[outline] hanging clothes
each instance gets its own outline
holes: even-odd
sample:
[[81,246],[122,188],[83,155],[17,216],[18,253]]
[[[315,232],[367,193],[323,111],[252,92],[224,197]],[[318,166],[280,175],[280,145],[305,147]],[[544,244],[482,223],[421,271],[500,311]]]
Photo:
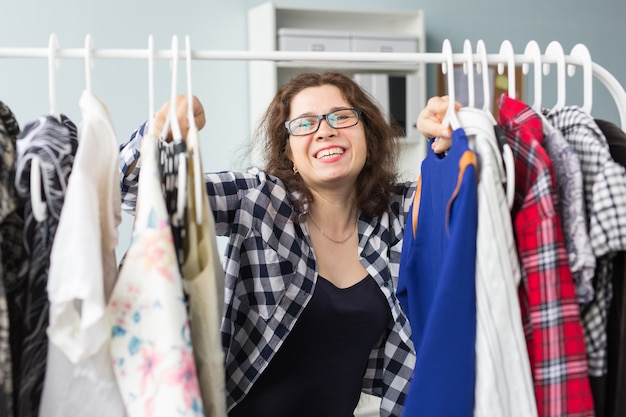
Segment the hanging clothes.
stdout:
[[615,260],[613,281],[614,285],[614,297],[609,315],[608,332],[608,352],[607,356],[608,370],[604,394],[606,398],[606,405],[603,410],[607,417],[618,417],[626,415],[626,399],[623,394],[626,389],[626,356],[625,352],[626,344],[626,252],[620,252]]
[[[17,286],[7,293],[10,299],[11,329],[12,359],[14,367],[15,412],[18,417],[38,416],[45,372],[48,340],[46,333],[49,306],[46,287],[51,250],[65,196],[67,185],[78,144],[76,125],[66,116],[62,114],[58,118],[52,115],[42,116],[37,120],[26,125],[17,143],[17,160],[15,186],[18,194],[24,202],[24,243],[27,256],[18,277]],[[41,168],[41,184],[48,214],[45,220],[37,222],[33,216],[30,194],[30,169],[33,158],[38,158]]]
[[532,417],[538,415],[519,305],[518,291],[521,275],[508,204],[504,191],[507,178],[494,125],[495,121],[485,111],[471,108],[462,108],[456,114],[470,141],[470,147],[476,152],[478,159],[478,221],[476,247],[476,303],[477,317],[476,340],[476,377],[474,417]]
[[452,146],[445,157],[438,156],[431,148],[422,164],[418,187],[406,223],[400,262],[397,296],[409,319],[417,358],[406,401],[403,416],[471,416],[474,406],[476,320],[476,290],[475,285],[477,214],[477,187],[475,154],[469,149],[466,135],[462,129],[453,131]]
[[606,356],[607,352],[607,329],[608,313],[612,295],[611,278],[615,253],[626,249],[626,224],[623,220],[626,216],[626,170],[612,159],[606,139],[591,116],[578,107],[569,106],[548,114],[547,118],[555,128],[560,129],[564,136],[577,153],[581,163],[585,193],[585,203],[589,226],[589,236],[596,260],[596,267],[594,287],[595,296],[592,302],[582,306],[582,315],[589,366],[589,374],[593,377],[600,377],[607,374]]
[[[596,405],[596,417],[619,417],[626,414],[626,399],[622,394],[626,388],[626,354],[624,354],[626,347],[626,287],[624,283],[626,279],[626,251],[621,251],[616,255],[613,266],[613,273],[611,280],[613,291],[613,296],[610,305],[607,329],[607,371],[606,378],[602,377],[591,378],[596,388],[593,395],[596,399],[600,397]],[[626,169],[626,133],[613,123],[609,121],[600,119],[593,119],[607,140],[612,159]]]
[[166,207],[162,192],[158,159],[157,139],[149,133],[142,141],[141,153],[143,164],[139,178],[139,193],[131,245],[126,254],[107,308],[113,324],[112,330],[111,353],[116,378],[129,417],[139,417],[204,416],[202,400],[198,382],[181,276]]
[[585,344],[579,309],[555,203],[555,191],[551,162],[540,142],[543,136],[541,119],[528,105],[503,94],[498,103],[498,125],[505,131],[507,140],[514,154],[516,191],[512,215],[522,270],[522,282],[520,288],[520,303],[535,390],[539,417],[574,416],[587,417],[593,415],[593,401],[588,378]]
[[17,197],[14,185],[15,181],[16,141],[20,133],[19,126],[12,112],[6,104],[0,102],[0,417],[10,417],[14,416],[13,405],[13,372],[10,341],[10,313],[7,298],[7,288],[11,288],[16,284],[20,263],[24,258],[25,253],[22,242],[23,218],[23,206]]
[[[226,417],[226,399],[224,365],[224,356],[221,340],[220,326],[224,303],[224,274],[218,253],[215,232],[215,223],[206,192],[202,167],[200,158],[194,158],[200,151],[197,129],[190,128],[186,139],[187,149],[189,156],[187,173],[187,199],[183,241],[184,254],[183,277],[184,288],[189,300],[189,310],[194,354],[202,397],[205,417]],[[196,210],[201,210],[201,222],[197,223]],[[195,192],[195,186],[200,186],[199,196]],[[196,172],[201,174],[196,178]]]
[[82,119],[78,132],[79,144],[65,195],[65,199],[50,257],[50,266],[47,286],[50,308],[48,357],[40,413],[41,417],[87,416],[94,417],[123,417],[125,413],[111,364],[109,347],[110,327],[106,314],[106,304],[117,278],[117,265],[115,254],[121,217],[118,165],[117,139],[109,111],[105,104],[89,91],[84,91],[80,99]]

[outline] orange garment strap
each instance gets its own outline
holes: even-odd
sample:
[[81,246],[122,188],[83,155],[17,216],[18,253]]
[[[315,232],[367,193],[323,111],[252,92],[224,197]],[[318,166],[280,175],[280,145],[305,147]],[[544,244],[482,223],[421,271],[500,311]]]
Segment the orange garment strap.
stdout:
[[421,173],[418,178],[413,204],[412,219],[413,237],[415,240],[418,219],[418,215],[421,195],[422,182],[422,178]]
[[468,150],[464,152],[459,161],[459,172],[456,186],[452,195],[447,205],[446,216],[446,232],[448,237],[450,237],[449,226],[450,215],[451,209],[452,204],[459,192],[464,174],[467,167],[471,165],[476,169],[477,167],[477,162],[475,152]]

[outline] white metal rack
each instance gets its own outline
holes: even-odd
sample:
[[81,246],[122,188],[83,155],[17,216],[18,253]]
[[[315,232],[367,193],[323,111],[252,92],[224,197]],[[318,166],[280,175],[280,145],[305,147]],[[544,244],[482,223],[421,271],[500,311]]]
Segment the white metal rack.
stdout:
[[[423,64],[445,64],[448,58],[444,53],[434,52],[412,53],[344,52],[302,52],[270,51],[266,52],[230,50],[191,50],[191,60],[265,61],[278,62],[290,62],[294,65],[302,64],[304,66],[327,65],[334,63],[343,63],[342,68],[351,65],[357,68],[361,65],[366,65],[370,68],[377,63],[393,63],[405,65],[409,69],[412,65]],[[130,59],[147,60],[151,57],[158,60],[178,58],[184,60],[186,56],[185,50],[175,54],[170,50],[128,49],[53,48],[49,47],[0,47],[0,59],[16,58],[79,59]],[[616,103],[622,128],[626,130],[626,91],[615,77],[598,63],[592,62],[592,73],[607,89]],[[495,54],[491,53],[486,56],[489,65],[509,64],[509,57],[505,54]],[[564,54],[562,58],[567,65],[581,67],[586,65],[585,60],[579,56]],[[513,60],[516,65],[534,63],[534,58],[526,54],[513,54]],[[541,57],[542,64],[550,65],[559,63],[561,58],[554,54],[544,53]],[[467,63],[468,56],[464,53],[452,53],[452,63],[457,64]],[[478,62],[481,57],[477,55],[472,55],[474,62]]]

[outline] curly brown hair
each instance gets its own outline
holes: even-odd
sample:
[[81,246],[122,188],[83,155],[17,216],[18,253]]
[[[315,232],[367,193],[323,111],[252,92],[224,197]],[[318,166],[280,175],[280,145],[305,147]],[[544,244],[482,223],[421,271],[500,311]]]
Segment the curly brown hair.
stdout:
[[364,126],[367,148],[367,160],[357,179],[356,186],[357,207],[370,216],[379,216],[388,209],[390,195],[397,179],[397,161],[399,153],[399,146],[396,137],[400,135],[399,131],[391,126],[373,99],[349,75],[338,72],[306,72],[297,75],[281,87],[270,104],[261,121],[257,136],[261,143],[266,172],[281,179],[288,189],[299,192],[300,199],[293,202],[301,212],[304,199],[312,201],[313,197],[300,175],[294,175],[292,162],[289,158],[289,135],[284,125],[290,114],[290,105],[294,96],[306,88],[327,85],[336,86],[342,93],[347,102],[352,106],[361,109],[361,121]]

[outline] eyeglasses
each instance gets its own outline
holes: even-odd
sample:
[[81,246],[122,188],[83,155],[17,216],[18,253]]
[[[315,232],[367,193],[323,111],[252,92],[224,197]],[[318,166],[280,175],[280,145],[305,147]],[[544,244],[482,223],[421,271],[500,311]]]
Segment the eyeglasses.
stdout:
[[359,121],[361,110],[357,108],[344,108],[333,111],[327,114],[321,115],[302,116],[285,122],[285,126],[291,135],[296,136],[302,136],[317,132],[323,119],[333,128],[339,129],[351,127],[357,124]]

